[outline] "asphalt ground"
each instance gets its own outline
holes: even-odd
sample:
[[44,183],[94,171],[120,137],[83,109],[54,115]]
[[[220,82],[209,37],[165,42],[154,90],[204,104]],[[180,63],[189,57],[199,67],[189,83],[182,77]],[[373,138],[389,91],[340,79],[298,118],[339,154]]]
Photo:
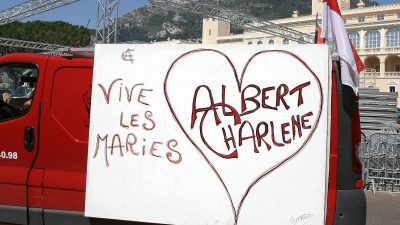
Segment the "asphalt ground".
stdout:
[[[400,193],[380,192],[376,192],[375,194],[371,191],[365,191],[366,198],[367,202],[367,221],[366,225],[400,225]],[[9,225],[7,224],[0,223],[0,225]]]
[[375,194],[371,191],[365,191],[366,198],[367,202],[367,221],[366,225],[400,225],[400,193],[380,192],[376,192]]

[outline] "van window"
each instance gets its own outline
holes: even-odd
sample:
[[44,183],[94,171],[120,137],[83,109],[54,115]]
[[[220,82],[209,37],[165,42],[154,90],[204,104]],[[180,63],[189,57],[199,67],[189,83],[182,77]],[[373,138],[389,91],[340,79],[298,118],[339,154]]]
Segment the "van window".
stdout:
[[18,64],[8,64],[0,65],[0,121],[3,121],[13,119],[20,117],[24,115],[29,111],[34,95],[38,74],[38,70],[37,66],[30,64],[16,63]]
[[92,68],[84,68],[64,68],[58,69],[54,75],[52,92],[51,93],[51,115],[61,129],[65,131],[73,140],[86,141],[88,140],[88,133],[89,129],[91,96],[92,80],[92,75],[93,71]]

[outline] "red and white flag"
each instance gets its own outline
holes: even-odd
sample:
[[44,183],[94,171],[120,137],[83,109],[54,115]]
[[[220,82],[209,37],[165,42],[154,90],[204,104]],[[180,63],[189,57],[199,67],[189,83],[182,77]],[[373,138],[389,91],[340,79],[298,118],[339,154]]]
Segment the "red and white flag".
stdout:
[[341,14],[339,6],[336,0],[322,0],[323,4],[323,9],[322,28],[321,37],[336,44],[336,49],[337,49],[341,64],[341,73],[342,83],[349,86],[353,88],[354,92],[357,93],[358,85],[358,79],[357,75],[364,69],[364,65],[357,53],[353,45],[348,36]]
[[317,37],[316,44],[324,44],[324,40],[321,36],[322,30],[322,28],[318,23],[317,28],[317,35],[318,35]]

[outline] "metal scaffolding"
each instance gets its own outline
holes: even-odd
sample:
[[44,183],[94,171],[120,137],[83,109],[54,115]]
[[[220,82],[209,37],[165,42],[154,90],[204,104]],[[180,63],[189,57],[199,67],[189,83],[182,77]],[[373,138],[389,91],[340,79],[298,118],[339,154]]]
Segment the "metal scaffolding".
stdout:
[[0,12],[0,25],[2,25],[18,20],[34,15],[60,7],[75,2],[80,1],[78,0],[32,0],[28,1],[13,7]]
[[96,32],[95,39],[96,43],[117,43],[117,26],[118,16],[119,0],[97,0],[97,11],[96,28]]
[[43,43],[39,42],[35,42],[19,40],[6,38],[0,38],[0,46],[4,46],[20,48],[25,48],[38,50],[49,51],[56,51],[60,49],[61,48],[67,48],[67,46],[58,45],[52,44]]
[[281,37],[300,43],[314,43],[314,37],[308,34],[277,24],[267,21],[261,20],[255,17],[247,15],[237,11],[221,7],[216,0],[188,0],[184,1],[180,0],[150,0],[151,4],[155,9],[168,10],[174,10],[172,11],[181,10],[191,12],[202,16],[206,18],[213,18],[231,23],[240,27],[262,32]]

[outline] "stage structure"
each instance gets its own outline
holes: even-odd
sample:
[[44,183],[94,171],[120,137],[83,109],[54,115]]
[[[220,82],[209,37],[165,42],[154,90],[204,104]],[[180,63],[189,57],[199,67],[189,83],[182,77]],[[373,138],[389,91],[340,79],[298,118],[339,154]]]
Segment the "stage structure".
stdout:
[[95,37],[96,43],[117,43],[117,26],[118,16],[119,0],[97,0],[97,10],[96,29],[96,33]]
[[63,6],[79,1],[80,0],[31,0],[29,1],[28,1],[13,7],[0,12],[0,25],[2,25],[25,18],[44,12]]

